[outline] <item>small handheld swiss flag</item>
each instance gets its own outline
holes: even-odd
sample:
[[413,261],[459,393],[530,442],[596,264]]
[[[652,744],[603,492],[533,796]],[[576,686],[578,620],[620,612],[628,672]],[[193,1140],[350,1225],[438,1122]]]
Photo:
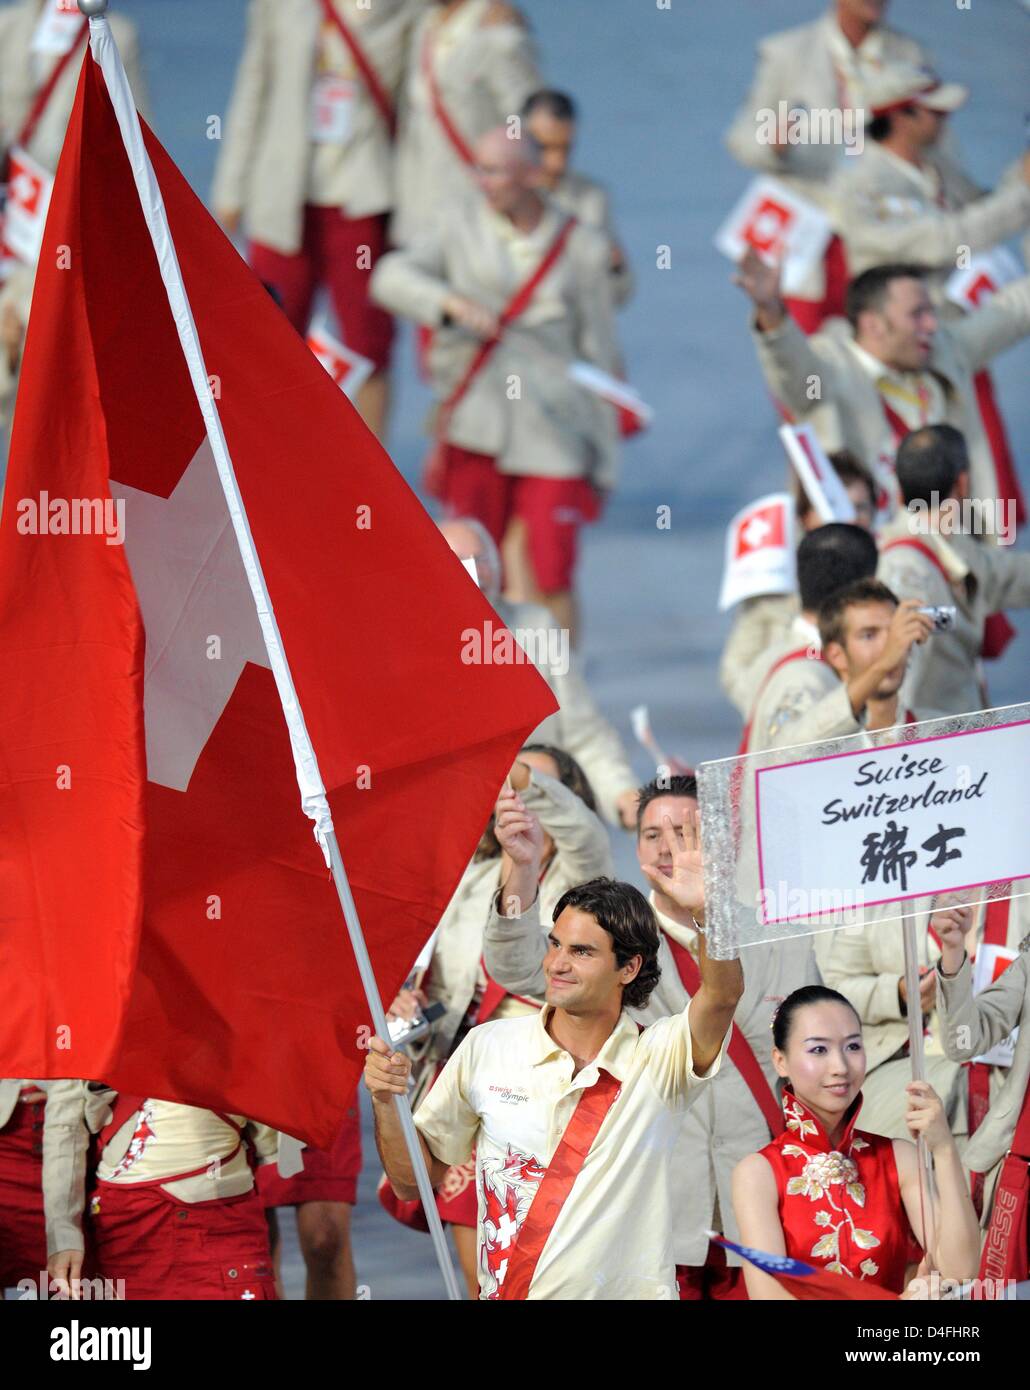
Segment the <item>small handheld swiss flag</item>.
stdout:
[[4,239],[11,252],[23,263],[34,266],[38,258],[54,182],[53,177],[24,150],[17,147],[10,152],[9,169],[8,198],[4,214]]
[[794,519],[792,499],[784,492],[760,498],[736,514],[727,530],[724,572],[719,604],[720,611],[724,611],[744,599],[764,594],[787,594],[795,588]]
[[750,247],[769,263],[782,261],[782,285],[785,293],[792,294],[802,288],[816,266],[821,263],[832,234],[831,222],[819,208],[771,178],[761,177],[752,181],[716,235],[715,247],[736,264]]

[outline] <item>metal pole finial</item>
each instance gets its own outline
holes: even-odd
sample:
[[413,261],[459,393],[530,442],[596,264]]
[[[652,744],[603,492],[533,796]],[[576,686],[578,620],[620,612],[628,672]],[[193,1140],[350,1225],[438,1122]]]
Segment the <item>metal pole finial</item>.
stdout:
[[77,0],[78,7],[81,13],[88,18],[102,16],[108,8],[109,0]]

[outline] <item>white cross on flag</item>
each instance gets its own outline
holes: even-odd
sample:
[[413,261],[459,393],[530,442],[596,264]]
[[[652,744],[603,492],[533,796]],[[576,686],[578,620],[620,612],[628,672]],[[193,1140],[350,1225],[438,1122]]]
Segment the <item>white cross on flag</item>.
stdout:
[[795,585],[794,532],[793,502],[789,494],[772,494],[759,499],[736,514],[727,530],[724,572],[719,604],[720,611],[725,611],[744,599],[763,594],[782,594],[791,592]]
[[715,236],[716,248],[736,264],[751,246],[767,264],[782,260],[781,286],[786,294],[794,294],[800,291],[822,260],[832,235],[832,224],[820,209],[773,179],[763,176],[752,181]]
[[[23,362],[0,531],[0,955],[4,965],[0,1076],[101,1078],[122,1091],[249,1116],[323,1149],[335,1140],[363,1063],[369,1013],[335,888],[307,816],[326,844],[335,827],[380,993],[390,999],[445,910],[524,737],[557,706],[534,667],[464,664],[462,633],[497,618],[372,435],[211,219],[151,132],[141,132],[107,22],[94,18],[47,220]],[[68,503],[73,533],[38,524],[44,497]],[[106,521],[121,508],[123,545]]]
[[53,177],[24,150],[16,147],[11,152],[10,159],[7,203],[4,212],[4,241],[12,253],[25,264],[34,266],[38,258],[53,186]]

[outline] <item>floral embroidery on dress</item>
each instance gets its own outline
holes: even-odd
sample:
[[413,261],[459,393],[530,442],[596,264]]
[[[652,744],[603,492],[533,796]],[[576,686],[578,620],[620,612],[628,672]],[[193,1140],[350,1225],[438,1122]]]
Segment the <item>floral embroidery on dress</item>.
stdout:
[[808,1134],[815,1134],[819,1131],[814,1123],[807,1119],[797,1103],[789,1095],[785,1095],[783,1104],[784,1112],[787,1117],[786,1122],[787,1129],[798,1132],[800,1138],[804,1138]]
[[[820,1152],[788,1142],[780,1149],[784,1156],[804,1160],[804,1166],[799,1174],[789,1178],[786,1185],[786,1195],[806,1197],[813,1203],[827,1203],[829,1208],[816,1211],[812,1218],[816,1226],[826,1229],[812,1247],[811,1257],[830,1261],[825,1267],[830,1271],[864,1279],[878,1273],[879,1267],[873,1259],[864,1259],[856,1271],[844,1264],[841,1258],[840,1239],[842,1229],[847,1229],[852,1243],[860,1250],[874,1249],[881,1242],[872,1230],[858,1226],[844,1203],[845,1194],[856,1207],[865,1207],[866,1188],[859,1178],[857,1163],[848,1155],[837,1150]],[[787,1093],[783,1101],[787,1129],[796,1133],[802,1142],[809,1135],[820,1137],[820,1127],[809,1118],[796,1098]],[[866,1140],[846,1132],[843,1141],[850,1153],[870,1147]],[[833,1189],[844,1189],[837,1194],[836,1201]]]

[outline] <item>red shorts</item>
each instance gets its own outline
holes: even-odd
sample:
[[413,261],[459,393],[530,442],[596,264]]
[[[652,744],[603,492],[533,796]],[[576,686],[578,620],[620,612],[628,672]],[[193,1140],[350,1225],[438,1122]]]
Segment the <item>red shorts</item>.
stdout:
[[[386,214],[348,220],[337,208],[306,205],[304,212],[302,249],[290,256],[253,241],[249,248],[249,262],[254,274],[275,290],[285,314],[301,334],[307,333],[315,291],[322,284],[328,288],[344,345],[372,360],[377,371],[385,370],[389,364],[394,328],[392,316],[370,300],[368,289],[371,274],[386,245]],[[359,254],[367,246],[368,255]]]
[[450,517],[471,516],[481,521],[499,546],[511,518],[518,517],[526,524],[529,555],[538,587],[545,594],[571,590],[578,549],[578,534],[581,524],[597,520],[601,509],[599,494],[586,478],[560,479],[502,474],[493,457],[448,444],[444,450],[445,471],[443,501]]
[[348,1112],[330,1151],[307,1148],[303,1150],[304,1170],[289,1179],[281,1177],[274,1162],[264,1165],[258,1170],[258,1190],[264,1208],[292,1206],[311,1201],[341,1202],[355,1205],[357,1197],[357,1182],[362,1164],[359,1108],[356,1103]]
[[748,1296],[742,1267],[728,1267],[724,1248],[710,1241],[705,1266],[676,1266],[679,1294],[681,1301],[730,1301],[747,1300]]
[[132,1188],[128,1185],[99,1183],[88,1206],[99,1277],[113,1281],[124,1280],[125,1298],[131,1300],[273,1300],[277,1297],[263,1205],[254,1189],[237,1197],[192,1204],[181,1201],[157,1187]]
[[0,1292],[24,1279],[31,1279],[36,1286],[41,1272],[47,1269],[47,1249],[42,1190],[42,1146],[45,1102],[29,1103],[18,1101],[6,1126],[0,1132]]

